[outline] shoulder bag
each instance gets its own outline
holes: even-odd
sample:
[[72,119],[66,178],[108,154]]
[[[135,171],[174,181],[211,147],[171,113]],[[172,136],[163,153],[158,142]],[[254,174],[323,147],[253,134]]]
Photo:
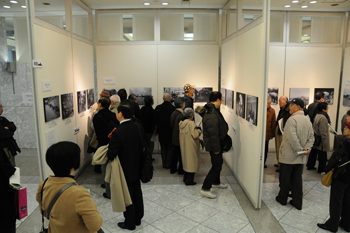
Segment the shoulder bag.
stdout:
[[221,146],[221,149],[225,152],[229,151],[231,149],[232,145],[232,138],[227,134],[224,139],[220,142]]
[[[321,181],[324,186],[329,187],[331,185],[332,181],[332,177],[334,172],[334,168],[326,174]],[[350,163],[350,160],[345,163],[337,167],[338,168],[339,168],[349,163]]]

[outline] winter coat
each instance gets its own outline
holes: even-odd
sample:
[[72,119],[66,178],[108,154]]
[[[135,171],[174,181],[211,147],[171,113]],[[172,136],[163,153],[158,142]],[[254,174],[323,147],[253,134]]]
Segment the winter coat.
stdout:
[[190,97],[191,96],[185,94],[184,96],[185,104],[185,108],[189,108],[188,107],[193,109],[193,107],[194,99]]
[[154,111],[155,111],[151,105],[146,105],[142,107],[141,110],[142,121],[145,133],[148,134],[153,134],[155,129],[154,120]]
[[221,141],[223,141],[227,134],[228,130],[228,125],[225,120],[220,111],[220,109],[217,109],[213,103],[207,103],[204,107],[200,106],[201,107],[196,108],[196,112],[202,116],[203,134],[203,138],[206,150],[213,152],[218,152],[222,151],[221,146]]
[[179,132],[179,137],[181,153],[183,168],[186,172],[193,173],[197,172],[199,169],[199,155],[200,151],[199,142],[199,137],[201,133],[201,128],[197,127],[194,121],[187,119],[183,121],[180,121],[179,126],[180,134]]
[[[283,124],[282,124],[285,128],[288,118],[292,115],[289,112],[289,104],[287,104],[284,108],[280,108],[280,110],[277,117],[276,123],[276,127],[278,127],[279,128],[278,120],[283,119]],[[279,129],[277,133],[279,134],[277,135],[282,135],[281,131],[279,130],[281,129]]]
[[309,151],[313,145],[314,141],[314,132],[310,121],[304,114],[302,110],[301,110],[292,114],[289,118],[285,126],[283,140],[281,144],[279,157],[280,163],[289,164],[306,164],[308,157],[307,155],[298,155],[297,152],[303,151],[303,147],[306,147]]
[[111,112],[109,109],[105,108],[100,110],[99,110],[97,114],[95,115],[93,119],[93,123],[95,131],[98,141],[98,147],[109,144],[109,140],[108,136],[114,128],[118,126],[119,122],[116,117],[116,114]]
[[315,100],[314,102],[309,105],[307,110],[308,112],[309,117],[311,122],[313,123],[315,119],[315,117],[317,113],[317,106],[319,102]]
[[179,123],[182,118],[183,118],[183,109],[179,108],[177,108],[171,115],[170,120],[170,124],[172,128],[172,144],[175,145],[180,146],[179,137]]
[[272,138],[275,137],[276,119],[275,110],[271,107],[267,109],[267,116],[266,133],[266,139],[264,140],[268,141]]
[[170,117],[171,115],[174,111],[176,109],[170,102],[164,101],[162,104],[158,105],[155,109],[155,116],[154,120],[156,128],[156,132],[159,134],[158,138],[161,143],[167,143],[167,142],[171,143],[172,133],[172,129],[170,123]]
[[[321,114],[317,114],[314,119],[313,127],[314,131],[317,135],[321,136],[322,141],[321,141],[320,145],[316,146],[313,146],[313,149],[314,148],[321,151],[330,151],[329,131],[328,121],[326,117],[325,116]],[[323,143],[324,145],[324,146],[322,145]]]
[[[21,151],[17,144],[15,138],[14,140],[13,136],[17,128],[14,123],[9,121],[4,117],[0,116],[0,148],[2,152],[2,148],[8,148],[12,155],[13,156],[17,155],[17,151],[18,152],[20,153]],[[5,129],[6,126],[9,129]]]

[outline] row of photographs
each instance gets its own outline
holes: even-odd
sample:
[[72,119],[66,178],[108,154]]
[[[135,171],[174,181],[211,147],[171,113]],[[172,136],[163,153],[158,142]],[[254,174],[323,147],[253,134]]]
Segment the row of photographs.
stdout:
[[[258,97],[238,92],[236,94],[236,114],[240,117],[247,120],[249,122],[256,126],[257,126],[258,104]],[[232,90],[221,88],[222,98],[222,104],[225,105],[229,108],[234,109],[234,91]]]
[[[48,122],[52,120],[56,119],[60,117],[60,108],[59,95],[48,97],[43,99],[44,108],[45,122]],[[78,113],[84,112],[87,109],[91,108],[94,103],[95,103],[94,98],[94,89],[90,89],[88,90],[77,91],[77,95]],[[67,94],[61,94],[61,98],[62,118],[63,120],[74,115],[73,93],[69,93]]]

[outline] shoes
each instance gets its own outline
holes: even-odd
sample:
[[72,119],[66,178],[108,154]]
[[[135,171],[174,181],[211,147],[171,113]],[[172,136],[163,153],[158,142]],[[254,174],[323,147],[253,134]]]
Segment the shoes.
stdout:
[[264,165],[264,168],[267,168],[267,165]]
[[313,168],[307,168],[307,170],[316,170],[318,168],[315,167],[311,167]]
[[326,225],[326,224],[317,223],[317,226],[322,229],[325,230],[333,232],[337,232],[335,231],[333,231],[329,229]]
[[184,173],[183,169],[182,171],[178,171],[178,175],[183,175]]
[[133,227],[125,225],[125,223],[124,222],[120,222],[117,224],[120,228],[124,229],[133,230],[135,230],[136,227],[134,225]]
[[185,182],[186,187],[187,186],[196,185],[197,183],[192,181],[190,182]]
[[344,231],[349,232],[350,232],[350,229],[348,229],[344,227],[343,226],[341,221],[339,224],[339,227],[343,229]]
[[103,193],[103,197],[108,199],[112,199],[109,197],[108,197],[107,193]]
[[275,200],[281,204],[281,205],[285,206],[286,204],[281,203],[279,200],[278,196],[276,196]]
[[276,169],[276,172],[279,172],[279,169]]
[[296,207],[293,202],[293,200],[289,200],[291,201],[289,202],[292,206],[298,210],[299,210],[303,209],[300,207]]
[[177,170],[170,170],[170,174],[173,174],[177,172]]
[[278,164],[274,164],[275,167],[279,167],[279,165]]
[[292,197],[292,193],[290,193],[289,192],[288,197]]
[[105,188],[104,189],[106,188],[105,185],[105,184],[101,184],[101,188]]
[[215,194],[211,193],[211,191],[200,190],[200,194],[205,197],[209,198],[214,199],[217,197]]
[[227,184],[221,183],[219,185],[215,184],[212,185],[213,188],[216,188],[225,189],[229,186]]
[[141,220],[137,221],[136,221],[135,225],[137,226],[141,225]]

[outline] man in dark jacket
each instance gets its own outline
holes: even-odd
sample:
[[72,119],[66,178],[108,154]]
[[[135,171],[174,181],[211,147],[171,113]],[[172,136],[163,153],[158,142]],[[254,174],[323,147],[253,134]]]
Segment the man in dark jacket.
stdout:
[[15,139],[13,137],[14,133],[17,129],[14,123],[7,120],[5,117],[1,116],[3,112],[3,108],[1,104],[0,105],[0,147],[1,153],[4,153],[7,157],[12,165],[13,166],[15,166],[15,161],[14,156],[18,154],[16,153],[21,151],[18,146]]
[[108,159],[112,161],[118,156],[123,170],[132,202],[132,205],[126,207],[126,211],[124,212],[125,222],[118,222],[118,226],[123,229],[134,230],[136,226],[140,225],[144,214],[143,196],[142,193],[140,179],[140,173],[143,160],[142,159],[142,150],[144,143],[142,138],[144,138],[143,126],[137,122],[131,120],[132,115],[131,108],[127,105],[121,104],[116,111],[117,118],[120,124],[116,131],[112,135],[107,154]]
[[[109,139],[108,135],[111,133],[114,128],[118,126],[119,123],[117,119],[116,120],[116,115],[109,110],[109,105],[110,107],[111,102],[109,98],[102,98],[98,100],[98,113],[94,116],[93,120],[93,124],[96,134],[98,142],[98,148],[102,146],[106,145],[109,143]],[[102,193],[104,197],[110,199],[110,188],[109,183],[105,182],[103,183],[105,184],[100,186],[106,188],[106,193]],[[103,180],[104,180],[106,169],[107,164],[102,164],[101,167]]]
[[184,84],[184,88],[185,96],[184,94],[185,104],[185,108],[189,108],[188,107],[193,109],[193,104],[194,100],[193,96],[194,92],[194,88],[195,86],[190,84],[186,84],[185,86]]
[[[283,131],[284,125],[285,127],[287,121],[291,114],[289,112],[289,104],[287,103],[288,99],[288,97],[286,96],[282,96],[279,98],[279,102],[280,110],[278,114],[276,122],[275,137],[275,144],[276,154],[277,164],[273,165],[276,167],[279,167],[279,154],[280,146],[283,140],[283,135],[281,131]],[[279,121],[282,119],[283,119],[281,123],[282,129],[280,129],[279,125]],[[279,172],[279,169],[276,169],[276,172]]]
[[120,96],[121,104],[125,104],[125,103],[129,105],[131,109],[132,113],[132,115],[138,119],[138,120],[142,121],[142,118],[140,108],[138,103],[134,101],[127,99],[127,93],[125,89],[120,89],[118,92],[119,98]]
[[155,110],[155,117],[154,119],[157,133],[161,148],[161,152],[162,162],[163,168],[169,169],[170,167],[171,162],[172,142],[172,129],[170,123],[170,117],[173,112],[176,108],[170,103],[172,99],[171,95],[168,93],[164,93],[164,94],[163,98],[164,102],[156,107]]
[[[180,148],[179,135],[179,123],[183,117],[183,110],[185,107],[185,103],[184,98],[178,97],[180,98],[176,98],[174,102],[176,109],[171,115],[170,120],[170,124],[172,128],[172,145],[173,143],[172,151],[172,155],[170,171],[171,174],[178,172],[178,174],[182,174],[184,173],[182,163],[181,152]],[[179,167],[177,167],[178,162],[179,163]]]
[[315,100],[312,104],[311,103],[308,107],[307,111],[311,122],[313,123],[314,121],[314,119],[317,113],[317,107],[318,103],[323,102],[324,102],[324,93],[322,92],[317,92],[315,95]]
[[216,198],[216,195],[210,192],[211,187],[226,189],[227,185],[220,182],[220,173],[222,169],[223,159],[221,144],[228,132],[228,125],[225,120],[220,111],[220,107],[222,102],[222,93],[215,91],[210,94],[209,101],[199,113],[202,117],[203,131],[203,137],[206,150],[209,151],[211,157],[212,167],[205,179],[200,193],[202,195],[209,198]]

